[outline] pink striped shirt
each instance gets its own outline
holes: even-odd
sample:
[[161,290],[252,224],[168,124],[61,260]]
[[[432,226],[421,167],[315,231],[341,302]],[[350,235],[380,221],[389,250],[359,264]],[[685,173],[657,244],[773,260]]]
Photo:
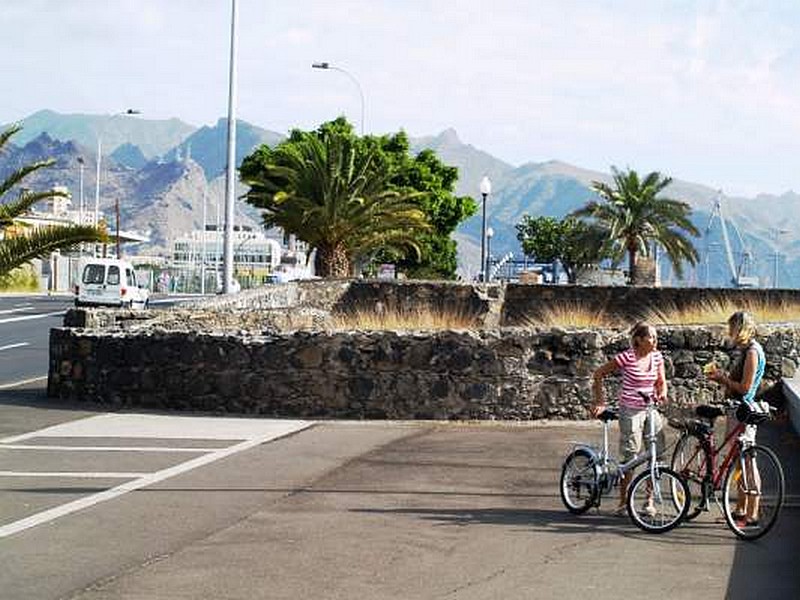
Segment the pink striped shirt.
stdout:
[[645,400],[639,395],[639,391],[649,394],[654,393],[654,387],[657,380],[660,368],[663,363],[663,356],[661,352],[656,350],[649,354],[649,362],[645,362],[645,368],[640,368],[635,352],[632,348],[615,355],[614,360],[622,374],[622,385],[619,395],[619,402],[620,406],[636,409],[645,408]]

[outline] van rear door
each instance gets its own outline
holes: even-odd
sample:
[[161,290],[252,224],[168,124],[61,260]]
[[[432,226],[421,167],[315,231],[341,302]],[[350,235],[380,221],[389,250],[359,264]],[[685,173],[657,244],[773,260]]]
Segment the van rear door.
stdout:
[[81,301],[103,303],[106,272],[106,265],[99,263],[89,263],[84,267],[79,290],[79,298]]

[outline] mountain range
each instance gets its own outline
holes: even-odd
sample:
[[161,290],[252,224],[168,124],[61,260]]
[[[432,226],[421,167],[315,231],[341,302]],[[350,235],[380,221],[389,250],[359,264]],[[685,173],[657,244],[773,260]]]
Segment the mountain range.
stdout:
[[[212,126],[195,127],[177,119],[151,120],[129,115],[67,115],[44,109],[21,120],[23,127],[0,157],[0,177],[23,164],[46,157],[56,158],[54,167],[37,173],[25,182],[35,188],[63,185],[72,191],[74,205],[79,204],[80,172],[78,157],[83,158],[84,206],[93,211],[98,137],[102,140],[100,210],[111,216],[117,199],[120,203],[123,230],[134,229],[150,235],[150,242],[138,248],[137,252],[168,254],[172,237],[203,226],[203,199],[206,198],[206,223],[218,222],[224,199],[224,172],[226,156],[227,120],[222,118]],[[592,181],[611,181],[610,174],[585,169],[556,160],[515,166],[461,141],[452,128],[437,135],[410,139],[412,152],[430,148],[446,163],[459,168],[458,195],[472,195],[479,204],[478,213],[460,225],[454,236],[459,244],[460,272],[467,278],[478,271],[481,221],[478,182],[485,174],[491,178],[493,190],[486,202],[487,222],[494,231],[490,254],[498,257],[512,252],[515,258],[523,258],[514,227],[525,214],[561,217],[593,199]],[[778,280],[781,287],[800,287],[800,227],[791,217],[800,199],[795,192],[778,196],[763,194],[753,197],[725,197],[722,205],[729,218],[728,236],[735,269],[750,255],[751,273],[760,277],[763,285],[772,286],[777,256]],[[709,219],[718,191],[709,186],[674,179],[666,195],[689,202],[693,209],[692,220],[704,235],[694,241],[702,259],[696,269],[688,269],[683,283],[674,278],[666,261],[660,262],[667,284],[727,286],[731,278],[723,232],[718,219]],[[237,124],[237,164],[259,144],[276,145],[286,136],[239,120]],[[236,202],[236,223],[259,227],[259,212],[242,201]],[[237,197],[246,191],[237,187]]]

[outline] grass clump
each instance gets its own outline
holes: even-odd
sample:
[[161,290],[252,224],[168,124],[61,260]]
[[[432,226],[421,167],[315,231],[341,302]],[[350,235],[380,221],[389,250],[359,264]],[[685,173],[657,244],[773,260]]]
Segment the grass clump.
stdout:
[[332,320],[332,330],[390,331],[395,330],[457,330],[474,329],[478,321],[476,314],[467,311],[456,309],[424,307],[400,308],[385,309],[379,302],[376,308],[358,308],[334,316]]
[[755,300],[735,303],[729,300],[707,300],[688,307],[682,307],[670,306],[663,309],[651,308],[645,319],[655,324],[672,325],[692,325],[725,324],[730,315],[737,311],[745,310],[753,314],[757,323],[772,323],[795,322],[800,321],[800,303],[781,301],[775,301]]
[[539,312],[535,316],[526,318],[526,325],[530,327],[591,328],[617,327],[624,324],[602,309],[596,309],[578,302],[573,301],[546,308]]

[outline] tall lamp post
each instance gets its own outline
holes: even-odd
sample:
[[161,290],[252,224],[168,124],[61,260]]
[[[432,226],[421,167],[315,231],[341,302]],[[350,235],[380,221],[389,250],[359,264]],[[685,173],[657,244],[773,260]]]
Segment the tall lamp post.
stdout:
[[774,236],[775,242],[774,264],[773,277],[773,288],[778,288],[778,272],[780,253],[777,245],[779,236],[789,232],[785,229],[774,228],[772,231]]
[[494,235],[494,231],[493,228],[489,227],[486,232],[487,242],[486,264],[485,265],[486,281],[490,283],[492,276],[490,269],[491,257],[491,242]]
[[95,200],[93,225],[97,226],[99,219],[100,185],[100,181],[102,154],[102,136],[106,126],[110,120],[117,116],[124,115],[140,115],[141,111],[129,108],[126,111],[110,115],[103,123],[97,135],[97,150],[96,173]]
[[81,225],[84,225],[84,177],[85,161],[82,156],[77,157],[77,161],[79,164],[79,221]]
[[237,75],[236,65],[237,59],[237,23],[238,19],[237,0],[232,0],[230,49],[229,64],[229,79],[227,149],[227,163],[225,193],[225,220],[223,258],[223,294],[233,293],[233,264],[234,260],[233,245],[234,229],[233,225],[234,215],[235,171],[236,167],[235,160],[236,133]]
[[360,98],[361,113],[360,126],[360,132],[362,137],[364,133],[365,102],[362,88],[357,79],[349,72],[339,67],[334,66],[327,62],[317,62],[312,64],[312,68],[326,70],[336,70],[346,75],[356,86],[358,90]]
[[480,182],[479,187],[482,198],[482,217],[481,240],[481,266],[480,281],[482,282],[486,280],[486,270],[485,272],[486,260],[485,246],[486,244],[486,203],[487,197],[491,192],[491,181],[488,176],[484,176]]

